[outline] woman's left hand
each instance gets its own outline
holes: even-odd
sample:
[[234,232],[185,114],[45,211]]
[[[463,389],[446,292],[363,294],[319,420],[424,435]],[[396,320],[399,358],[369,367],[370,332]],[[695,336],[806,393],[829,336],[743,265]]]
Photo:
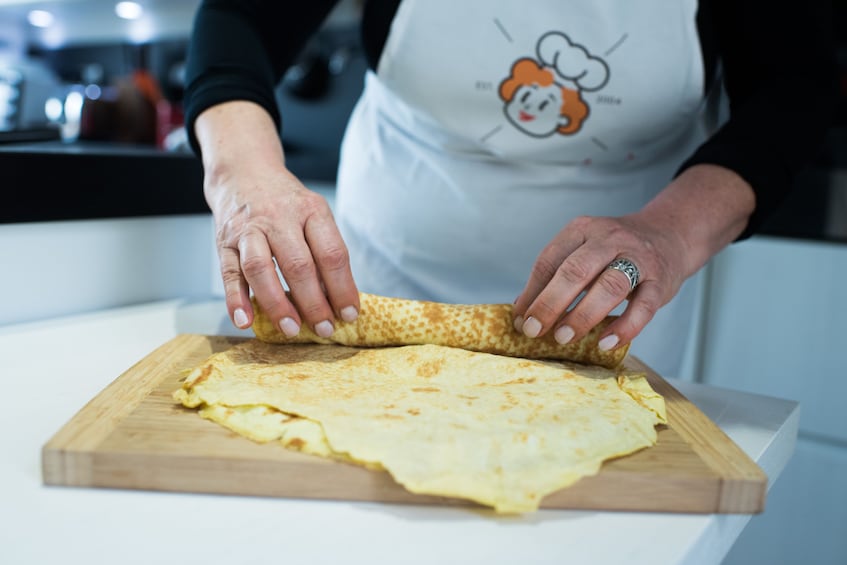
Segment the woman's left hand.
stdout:
[[[567,343],[583,336],[626,299],[628,303],[621,316],[605,329],[600,341],[600,348],[606,350],[629,343],[642,331],[658,310],[675,296],[685,279],[694,274],[712,256],[732,241],[743,231],[754,205],[753,189],[732,171],[713,165],[698,165],[687,170],[639,212],[621,217],[579,217],[562,229],[544,249],[536,261],[526,286],[514,305],[515,327],[531,338],[552,332],[558,342]],[[636,265],[639,275],[637,285],[632,289],[630,279],[624,272],[608,267],[616,259],[626,259]]]
[[[563,343],[582,337],[628,297],[630,302],[621,317],[606,329],[606,335],[600,345],[604,349],[611,349],[619,344],[628,343],[646,326],[658,309],[669,301],[679,289],[687,274],[686,254],[681,242],[670,233],[664,233],[634,215],[619,218],[597,217],[581,217],[574,220],[556,235],[538,257],[527,285],[515,305],[516,326],[528,336],[535,337],[553,330],[556,341]],[[627,259],[636,265],[640,275],[638,285],[631,290],[629,277],[619,270],[607,268],[614,259]],[[584,295],[571,310],[567,310],[584,291]]]

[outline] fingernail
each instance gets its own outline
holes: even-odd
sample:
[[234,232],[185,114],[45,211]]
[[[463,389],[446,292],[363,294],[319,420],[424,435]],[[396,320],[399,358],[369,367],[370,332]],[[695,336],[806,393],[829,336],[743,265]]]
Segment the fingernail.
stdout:
[[315,325],[315,334],[323,338],[329,338],[333,334],[334,330],[332,323],[330,321],[324,320]]
[[554,336],[556,342],[562,345],[569,343],[573,339],[575,332],[571,327],[567,325],[563,325],[556,330]]
[[248,318],[245,311],[241,308],[237,308],[233,313],[233,321],[237,328],[245,328],[248,324]]
[[520,332],[522,331],[523,323],[524,321],[522,316],[517,316],[514,320],[513,324],[516,331]]
[[290,317],[286,317],[279,321],[280,330],[288,337],[291,338],[297,336],[299,332],[300,328],[296,321]]
[[533,317],[528,317],[524,322],[522,326],[523,333],[528,337],[533,338],[537,337],[540,333],[542,328],[541,323]]
[[609,351],[618,344],[619,338],[615,334],[611,334],[601,339],[598,343],[598,348],[602,351]]
[[340,312],[342,320],[346,322],[352,322],[356,320],[358,316],[358,310],[353,306],[344,307]]

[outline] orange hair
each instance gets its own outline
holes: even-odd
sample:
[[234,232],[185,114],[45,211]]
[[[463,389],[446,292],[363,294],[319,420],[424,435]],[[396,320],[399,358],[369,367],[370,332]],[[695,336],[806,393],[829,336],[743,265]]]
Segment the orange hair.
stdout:
[[[555,81],[553,72],[539,65],[534,59],[527,58],[517,60],[512,67],[510,77],[502,81],[499,88],[499,95],[506,103],[511,101],[520,86],[536,84],[543,87],[553,85]],[[560,114],[569,118],[568,124],[558,128],[558,132],[565,135],[576,133],[581,127],[589,112],[589,108],[582,98],[579,91],[560,86],[563,100],[560,110]]]

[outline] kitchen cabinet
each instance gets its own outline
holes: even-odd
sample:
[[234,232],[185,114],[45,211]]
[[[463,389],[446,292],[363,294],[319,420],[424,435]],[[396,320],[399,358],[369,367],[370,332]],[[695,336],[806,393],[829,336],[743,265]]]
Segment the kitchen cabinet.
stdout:
[[211,214],[195,215],[29,223],[0,224],[0,261],[7,276],[0,278],[0,326],[168,298],[208,297],[211,288],[214,247],[214,238]]
[[843,354],[847,341],[847,295],[844,291],[847,280],[847,244],[808,242],[775,238],[755,238],[730,247],[713,261],[709,271],[701,371],[705,382],[800,401],[803,413],[801,427],[803,431],[847,443],[847,413],[842,405],[847,392]]
[[801,411],[798,449],[786,471],[775,486],[764,515],[755,517],[725,562],[729,565],[756,563],[803,563],[843,565],[847,560],[847,489],[843,478],[847,476],[847,412],[843,407],[847,391],[847,371],[842,360],[847,340],[844,324],[847,317],[847,295],[844,290],[847,279],[847,244],[756,237],[732,246],[713,259],[707,270],[701,347],[698,353],[699,379],[704,383],[800,401]]
[[769,492],[767,507],[764,513],[753,517],[725,559],[723,565],[784,564],[844,565],[847,561],[847,481],[843,480],[847,472],[847,449],[841,446],[802,437],[798,442],[794,456]]

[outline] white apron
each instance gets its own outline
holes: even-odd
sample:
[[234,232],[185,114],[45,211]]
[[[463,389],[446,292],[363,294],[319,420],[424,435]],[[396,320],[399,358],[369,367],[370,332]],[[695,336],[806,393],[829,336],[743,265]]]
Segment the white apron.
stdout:
[[[404,0],[399,6],[376,73],[369,73],[343,142],[336,205],[337,221],[350,251],[354,276],[361,291],[454,303],[512,302],[523,288],[539,252],[561,228],[578,215],[620,215],[638,210],[669,182],[680,164],[704,138],[699,116],[703,105],[703,69],[695,20],[696,0],[531,0]],[[678,375],[694,307],[693,285],[689,283],[634,342],[632,350],[664,375]]]

